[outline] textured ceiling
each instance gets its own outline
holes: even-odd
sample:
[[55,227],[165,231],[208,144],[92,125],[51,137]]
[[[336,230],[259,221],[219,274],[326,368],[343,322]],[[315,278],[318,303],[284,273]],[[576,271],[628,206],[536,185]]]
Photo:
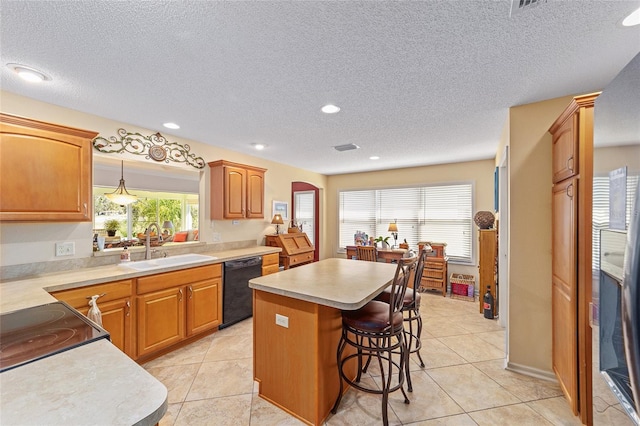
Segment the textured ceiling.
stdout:
[[[174,135],[326,174],[383,169],[493,158],[510,106],[600,90],[640,51],[640,26],[624,29],[619,21],[640,5],[640,1],[549,1],[509,18],[510,1],[418,1],[390,2],[279,1],[275,2],[39,1],[0,1],[0,49],[2,90],[162,132],[166,136]],[[8,62],[26,64],[48,73],[54,80],[40,85],[27,85],[5,66]],[[338,114],[324,115],[319,107],[330,102],[343,108]],[[355,142],[361,149],[339,153],[332,146]],[[161,126],[166,120],[180,124],[182,129],[170,131]],[[251,143],[266,143],[265,151],[254,152]]]

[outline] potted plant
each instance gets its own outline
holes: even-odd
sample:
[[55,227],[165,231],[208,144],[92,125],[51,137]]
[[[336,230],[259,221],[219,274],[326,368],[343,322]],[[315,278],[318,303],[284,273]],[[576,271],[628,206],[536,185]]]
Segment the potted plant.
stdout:
[[380,236],[373,240],[377,243],[381,243],[381,248],[386,249],[389,247],[388,242],[389,238],[390,238],[389,236],[385,237]]
[[110,219],[106,221],[105,220],[104,227],[107,232],[107,235],[111,237],[115,236],[117,230],[119,229],[120,223],[118,220],[114,219]]

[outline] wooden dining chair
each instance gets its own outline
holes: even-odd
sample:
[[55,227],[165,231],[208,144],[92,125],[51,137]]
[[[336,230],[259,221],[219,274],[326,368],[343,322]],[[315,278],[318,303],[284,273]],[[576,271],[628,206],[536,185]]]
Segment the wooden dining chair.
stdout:
[[356,256],[357,260],[369,261],[376,262],[377,260],[377,254],[375,246],[356,246]]

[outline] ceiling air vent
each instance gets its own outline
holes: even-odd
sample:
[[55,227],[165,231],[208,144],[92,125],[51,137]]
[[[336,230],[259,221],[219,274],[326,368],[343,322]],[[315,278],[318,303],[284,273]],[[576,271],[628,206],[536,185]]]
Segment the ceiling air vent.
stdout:
[[511,5],[510,16],[511,18],[514,14],[518,14],[542,3],[546,3],[548,0],[511,0]]
[[352,143],[348,144],[341,145],[335,146],[334,145],[334,149],[341,152],[351,150],[359,149],[359,146]]

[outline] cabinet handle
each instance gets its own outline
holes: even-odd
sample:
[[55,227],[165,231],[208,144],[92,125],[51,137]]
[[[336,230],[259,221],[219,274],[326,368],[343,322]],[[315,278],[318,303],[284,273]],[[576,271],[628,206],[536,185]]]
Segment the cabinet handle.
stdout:
[[179,289],[179,301],[182,301],[183,296],[183,292],[182,289]]
[[570,184],[566,189],[566,194],[569,198],[573,198],[573,184]]
[[572,156],[567,159],[567,167],[572,173],[574,170],[574,160],[573,156]]
[[131,306],[130,301],[127,301],[126,304],[126,316],[130,316],[130,310]]
[[192,299],[193,297],[193,290],[192,286],[188,286],[189,292],[189,299]]
[[84,209],[84,217],[87,217],[88,215],[88,208],[87,203],[83,203]]
[[[98,298],[103,297],[108,293],[103,293],[99,295],[98,294]],[[87,296],[86,299],[89,300],[93,297],[91,296]]]

